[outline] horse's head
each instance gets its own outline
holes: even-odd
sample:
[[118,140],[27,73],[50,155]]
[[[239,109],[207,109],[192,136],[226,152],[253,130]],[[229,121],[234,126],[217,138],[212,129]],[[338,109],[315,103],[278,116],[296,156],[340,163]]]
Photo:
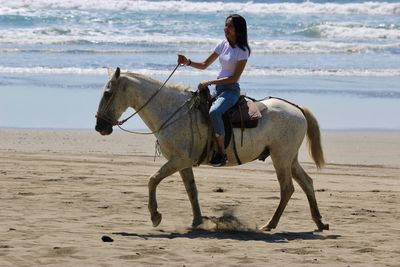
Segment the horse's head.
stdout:
[[96,117],[97,119],[95,129],[98,132],[103,135],[107,135],[111,134],[113,130],[112,127],[118,124],[118,120],[121,115],[127,108],[126,103],[126,97],[124,97],[124,90],[123,85],[120,78],[120,69],[118,68],[112,73],[109,72],[111,78],[106,84],[102,97],[100,101]]

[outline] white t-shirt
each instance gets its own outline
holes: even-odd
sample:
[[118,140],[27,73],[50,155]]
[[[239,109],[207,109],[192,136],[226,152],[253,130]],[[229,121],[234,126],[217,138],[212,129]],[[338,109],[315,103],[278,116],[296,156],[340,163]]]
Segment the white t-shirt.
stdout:
[[214,50],[219,56],[219,60],[221,65],[221,70],[218,76],[218,78],[222,78],[229,77],[233,75],[238,61],[245,60],[249,59],[249,52],[247,48],[244,50],[238,47],[232,48],[227,40],[224,40],[216,46]]

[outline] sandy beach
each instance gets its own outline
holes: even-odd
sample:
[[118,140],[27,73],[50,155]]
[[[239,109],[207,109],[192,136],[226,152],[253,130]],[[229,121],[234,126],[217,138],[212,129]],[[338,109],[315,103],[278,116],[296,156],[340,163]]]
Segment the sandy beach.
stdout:
[[[400,67],[400,0],[336,0],[240,1],[186,0],[182,1],[150,0],[137,1],[55,0],[1,1],[0,16],[0,267],[52,267],[165,266],[180,267],[337,266],[341,267],[400,266]],[[272,96],[285,99],[302,107],[307,106],[315,115],[322,130],[322,141],[327,165],[321,170],[316,169],[304,142],[299,155],[300,163],[313,179],[316,197],[323,221],[331,227],[329,231],[318,232],[312,219],[306,195],[297,185],[276,229],[268,232],[257,230],[271,220],[280,200],[279,184],[270,158],[241,166],[217,168],[202,166],[194,169],[202,215],[209,218],[198,229],[192,229],[192,209],[180,176],[176,174],[163,180],[157,190],[158,209],[163,219],[159,227],[153,227],[148,208],[148,179],[167,161],[161,156],[156,156],[155,136],[134,135],[117,130],[110,136],[102,136],[94,130],[95,115],[109,79],[108,68],[141,74],[171,85],[177,83],[197,91],[199,82],[216,80],[221,70],[221,62],[207,60],[218,44],[227,38],[224,30],[228,16],[236,13],[245,18],[251,54],[240,78],[241,93],[259,100]],[[177,67],[177,54],[183,54],[194,63],[208,62],[205,70],[193,68],[196,64]],[[147,128],[138,115],[123,126],[132,129]],[[161,107],[170,99],[158,98],[156,106]],[[136,112],[129,107],[121,119]],[[232,39],[244,39],[242,32]],[[174,100],[177,107],[183,105]]]
[[[300,162],[313,179],[319,206],[324,222],[330,224],[330,231],[315,232],[306,197],[298,185],[276,229],[270,232],[261,232],[256,229],[270,220],[279,201],[279,186],[270,159],[230,168],[215,168],[204,166],[194,169],[203,216],[230,217],[232,224],[220,230],[210,223],[199,230],[189,229],[192,217],[189,201],[179,175],[168,177],[158,187],[158,203],[163,219],[159,227],[153,229],[147,208],[147,179],[166,161],[161,157],[155,157],[155,138],[118,132],[104,138],[93,130],[60,130],[0,129],[0,266],[240,266],[398,266],[400,259],[400,131],[322,131],[322,137],[327,166],[319,172],[313,164],[303,143],[300,155]],[[114,242],[103,242],[103,236],[111,238]]]

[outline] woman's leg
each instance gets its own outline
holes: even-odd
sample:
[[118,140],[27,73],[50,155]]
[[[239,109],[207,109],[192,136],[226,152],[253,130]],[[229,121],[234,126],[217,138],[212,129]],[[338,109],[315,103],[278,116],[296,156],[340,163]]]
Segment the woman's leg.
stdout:
[[239,98],[239,94],[235,91],[227,90],[221,93],[213,103],[211,107],[209,112],[214,131],[217,136],[224,136],[225,134],[223,119],[222,118],[223,114],[237,102]]
[[216,134],[215,139],[216,140],[218,147],[218,152],[222,154],[226,154],[225,149],[225,135],[221,135],[217,136]]
[[212,105],[210,109],[210,116],[216,137],[217,142],[219,151],[220,154],[225,155],[224,141],[225,131],[224,127],[223,118],[222,119],[223,114],[237,102],[239,97],[239,93],[235,90],[225,90],[218,96],[216,100]]

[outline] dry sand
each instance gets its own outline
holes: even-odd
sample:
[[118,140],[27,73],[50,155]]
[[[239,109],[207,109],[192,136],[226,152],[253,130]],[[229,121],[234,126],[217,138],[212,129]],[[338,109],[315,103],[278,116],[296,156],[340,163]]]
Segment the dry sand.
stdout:
[[[270,159],[232,168],[198,167],[195,171],[203,215],[219,217],[227,213],[235,224],[217,232],[212,223],[205,226],[206,230],[191,230],[191,208],[179,175],[174,175],[165,179],[158,188],[159,211],[163,214],[163,220],[158,228],[152,227],[147,208],[147,178],[166,161],[160,157],[154,159],[154,137],[133,135],[119,132],[107,137],[102,137],[93,131],[0,129],[0,266],[298,266],[400,266],[400,132],[336,131],[323,131],[323,143],[328,165],[321,171],[317,171],[303,146],[300,155],[301,163],[313,178],[318,202],[324,221],[330,224],[330,231],[314,232],[315,226],[311,219],[306,197],[298,186],[283,215],[277,229],[271,232],[260,232],[256,229],[270,220],[279,200],[279,187]],[[102,242],[103,235],[112,238],[114,242]]]

